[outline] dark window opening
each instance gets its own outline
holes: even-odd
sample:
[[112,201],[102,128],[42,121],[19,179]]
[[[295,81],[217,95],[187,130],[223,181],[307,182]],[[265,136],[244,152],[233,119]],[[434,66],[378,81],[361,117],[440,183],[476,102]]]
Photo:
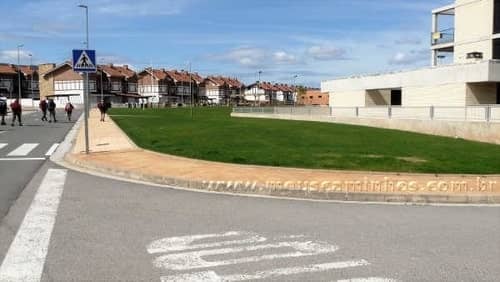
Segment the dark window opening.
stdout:
[[500,59],[500,39],[494,39],[493,42],[493,59]]
[[494,3],[494,27],[493,34],[500,33],[500,0],[495,0]]
[[500,83],[497,83],[496,96],[496,104],[500,104]]
[[391,105],[396,106],[401,106],[402,104],[402,90],[391,90]]

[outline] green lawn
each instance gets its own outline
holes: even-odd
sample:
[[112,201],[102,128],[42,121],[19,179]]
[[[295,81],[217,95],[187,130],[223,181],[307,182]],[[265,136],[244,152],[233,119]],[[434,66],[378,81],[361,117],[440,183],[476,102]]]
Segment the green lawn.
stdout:
[[353,170],[441,173],[467,173],[496,174],[500,173],[500,146],[490,144],[398,131],[357,126],[312,122],[234,118],[230,118],[230,108],[195,108],[193,120],[188,109],[113,109],[110,113],[112,117],[137,145],[155,151],[198,159],[232,163],[290,167]]

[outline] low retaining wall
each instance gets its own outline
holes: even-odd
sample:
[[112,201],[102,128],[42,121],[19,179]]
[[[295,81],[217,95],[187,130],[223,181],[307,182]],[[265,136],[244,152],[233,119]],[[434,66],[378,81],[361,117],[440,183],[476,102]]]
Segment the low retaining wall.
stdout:
[[491,143],[500,145],[500,123],[452,121],[422,120],[383,119],[350,118],[338,117],[281,114],[263,113],[231,113],[231,117],[275,119],[292,120],[325,122],[358,125],[406,131],[429,134],[471,140],[475,141]]

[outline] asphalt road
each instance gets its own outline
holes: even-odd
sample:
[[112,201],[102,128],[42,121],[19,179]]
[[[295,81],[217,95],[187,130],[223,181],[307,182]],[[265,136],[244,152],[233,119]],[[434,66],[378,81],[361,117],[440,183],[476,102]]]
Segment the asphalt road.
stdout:
[[[23,127],[19,127],[17,123],[13,128],[10,124],[11,120],[11,115],[6,118],[7,126],[0,126],[0,220],[5,216],[11,205],[18,197],[26,185],[32,178],[37,171],[44,163],[55,146],[62,141],[69,130],[74,124],[74,122],[68,122],[65,118],[64,111],[57,111],[58,123],[47,123],[40,120],[41,114],[37,112],[23,113]],[[76,120],[80,112],[76,110],[73,114],[74,119]],[[18,149],[17,153],[14,151]]]
[[[52,233],[41,276],[41,281],[162,281],[241,281],[245,280],[310,281],[425,281],[498,281],[500,274],[500,207],[490,207],[370,205],[315,202],[231,196],[183,191],[111,180],[59,168],[48,161],[37,173],[0,227],[0,276],[11,268],[7,266],[20,257],[27,260],[23,251],[31,241],[43,246],[44,227],[37,220],[36,229],[30,226],[30,216],[38,216],[36,212],[26,213],[37,190],[46,189],[45,183],[63,187]],[[18,230],[27,237],[18,241],[12,242]],[[35,235],[29,230],[38,230],[41,235]],[[25,216],[22,230],[18,227]],[[37,269],[32,264],[29,269]]]

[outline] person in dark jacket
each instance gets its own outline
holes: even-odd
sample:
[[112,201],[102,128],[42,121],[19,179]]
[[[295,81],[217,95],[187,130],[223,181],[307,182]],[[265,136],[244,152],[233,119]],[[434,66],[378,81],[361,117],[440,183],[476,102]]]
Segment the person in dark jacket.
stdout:
[[101,115],[100,120],[102,122],[106,121],[105,120],[105,116],[107,111],[107,107],[106,103],[102,100],[97,104],[97,106],[99,110]]
[[1,120],[0,125],[6,125],[5,118],[5,117],[7,114],[8,109],[7,100],[5,97],[1,96],[0,97],[0,118]]
[[19,101],[19,99],[15,99],[15,101],[10,104],[12,105],[10,105],[13,116],[11,126],[14,126],[15,124],[16,119],[18,120],[19,126],[23,126],[21,118],[22,114],[22,107]]
[[47,112],[48,104],[47,99],[43,99],[45,100],[41,100],[39,104],[39,107],[42,112],[43,115],[41,119],[43,121],[48,121],[47,116]]
[[49,119],[49,123],[53,122],[55,123],[57,122],[56,115],[56,104],[53,99],[50,99],[48,103]]

